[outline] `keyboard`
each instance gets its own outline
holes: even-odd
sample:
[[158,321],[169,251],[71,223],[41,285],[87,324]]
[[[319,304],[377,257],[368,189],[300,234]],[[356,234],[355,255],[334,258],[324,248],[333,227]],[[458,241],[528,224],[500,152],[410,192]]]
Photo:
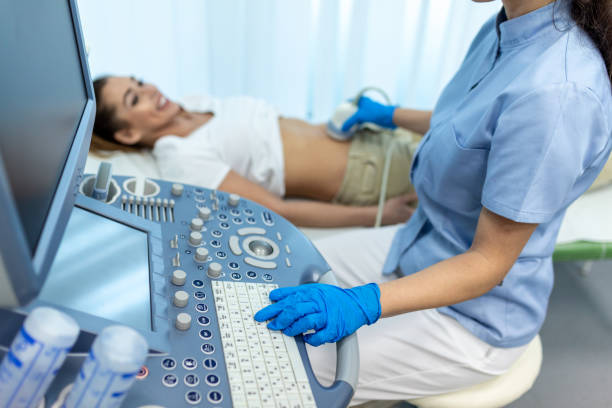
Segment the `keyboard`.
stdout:
[[256,312],[270,303],[268,293],[279,286],[275,284],[223,281],[212,281],[212,288],[217,314],[233,406],[238,407],[316,408],[315,402],[295,339],[284,335],[280,332],[268,330],[265,323],[256,322],[252,317]]

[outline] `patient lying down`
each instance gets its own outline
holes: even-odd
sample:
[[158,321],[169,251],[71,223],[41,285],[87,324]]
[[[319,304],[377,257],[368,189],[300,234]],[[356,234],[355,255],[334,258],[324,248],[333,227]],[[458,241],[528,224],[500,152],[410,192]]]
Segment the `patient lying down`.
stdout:
[[363,130],[352,141],[342,142],[327,137],[324,125],[313,125],[301,120],[281,117],[267,102],[247,97],[228,98],[221,100],[203,98],[183,106],[166,98],[155,86],[127,77],[104,77],[94,81],[97,104],[92,151],[150,149],[164,179],[235,193],[266,206],[299,226],[314,227],[369,226],[374,224],[386,148],[395,138],[387,194],[382,217],[383,225],[403,222],[411,216],[416,199],[409,181],[409,171],[412,144],[388,133],[379,133]]

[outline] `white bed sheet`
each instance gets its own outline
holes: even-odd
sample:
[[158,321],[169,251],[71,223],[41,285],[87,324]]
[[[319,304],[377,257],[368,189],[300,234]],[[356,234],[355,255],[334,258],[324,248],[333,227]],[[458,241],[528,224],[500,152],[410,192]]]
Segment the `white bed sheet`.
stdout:
[[[562,243],[572,242],[580,240],[604,242],[612,242],[612,184],[587,193],[579,198],[568,210],[561,228],[557,242]],[[113,163],[113,174],[139,177],[162,178],[153,157],[150,153],[128,153],[118,152],[106,157],[89,154],[85,169],[85,173],[96,173],[100,162],[107,161]],[[303,232],[311,239],[315,239],[348,231],[355,228],[302,228]]]

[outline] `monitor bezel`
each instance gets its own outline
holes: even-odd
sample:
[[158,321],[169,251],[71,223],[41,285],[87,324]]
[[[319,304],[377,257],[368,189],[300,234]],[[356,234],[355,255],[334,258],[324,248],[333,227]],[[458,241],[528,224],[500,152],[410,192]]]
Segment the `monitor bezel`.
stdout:
[[76,42],[86,96],[86,101],[71,145],[39,237],[34,253],[31,254],[11,189],[3,162],[0,159],[0,204],[5,211],[0,217],[0,222],[8,227],[0,231],[0,269],[4,268],[13,288],[15,299],[0,299],[0,306],[8,307],[23,306],[32,300],[39,292],[45,280],[60,242],[74,204],[83,175],[83,171],[91,139],[96,108],[95,99],[84,43],[76,0],[66,0],[71,16],[74,36]]

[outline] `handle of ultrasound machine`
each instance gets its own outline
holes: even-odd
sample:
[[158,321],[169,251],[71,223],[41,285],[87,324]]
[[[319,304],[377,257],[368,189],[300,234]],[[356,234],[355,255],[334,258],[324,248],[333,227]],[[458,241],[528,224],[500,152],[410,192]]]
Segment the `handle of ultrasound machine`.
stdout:
[[[334,382],[331,388],[338,384],[342,381],[347,383],[353,388],[353,394],[356,389],[357,385],[359,370],[359,351],[357,337],[355,332],[336,343],[337,356],[336,363],[336,374]],[[338,286],[338,281],[331,270],[324,274],[319,278],[318,283],[330,284]]]

